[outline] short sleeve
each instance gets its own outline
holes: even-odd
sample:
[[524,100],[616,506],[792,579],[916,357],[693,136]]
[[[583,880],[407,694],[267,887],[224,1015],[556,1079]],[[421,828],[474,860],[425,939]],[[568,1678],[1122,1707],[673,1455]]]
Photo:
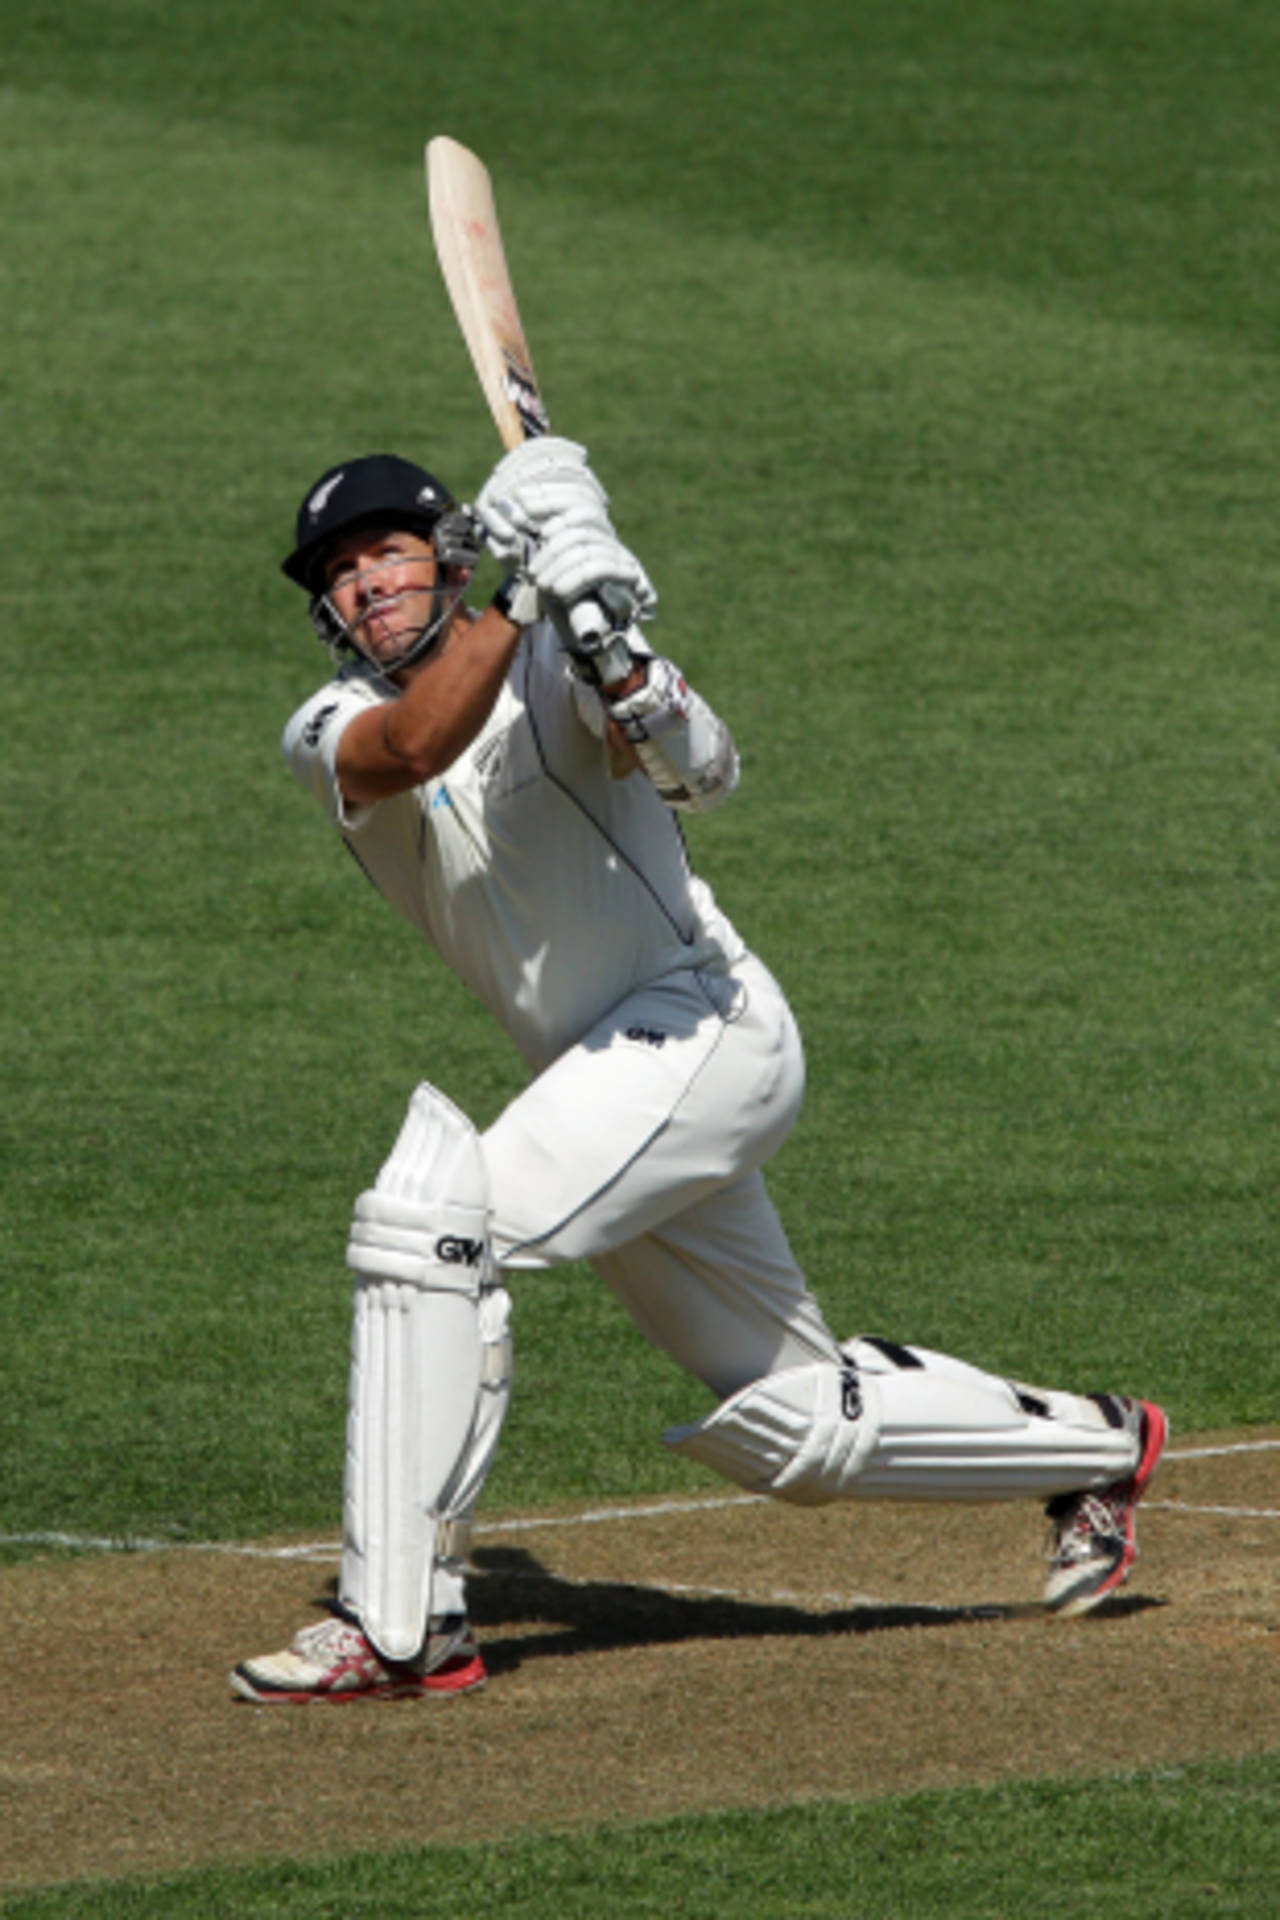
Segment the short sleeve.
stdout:
[[282,740],[283,751],[294,776],[319,802],[334,825],[348,832],[356,831],[372,811],[372,807],[352,808],[343,800],[336,767],[338,745],[348,724],[361,710],[380,703],[380,696],[360,680],[330,682],[303,704],[287,723]]

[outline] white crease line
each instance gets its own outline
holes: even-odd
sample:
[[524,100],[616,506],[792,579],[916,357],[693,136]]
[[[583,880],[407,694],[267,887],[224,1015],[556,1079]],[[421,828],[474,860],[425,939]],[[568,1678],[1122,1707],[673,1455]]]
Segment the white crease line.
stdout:
[[113,1537],[84,1536],[55,1532],[33,1532],[0,1536],[0,1547],[17,1546],[39,1546],[62,1547],[79,1551],[126,1552],[152,1552],[164,1550],[178,1543],[147,1539],[132,1539],[121,1536]]
[[744,1495],[660,1502],[634,1507],[622,1506],[587,1510],[580,1514],[563,1516],[527,1517],[476,1524],[475,1535],[522,1532],[552,1527],[568,1527],[706,1511],[756,1504],[768,1504],[765,1496]]
[[1201,1505],[1175,1500],[1158,1500],[1147,1498],[1142,1503],[1142,1512],[1158,1509],[1205,1515],[1214,1515],[1237,1518],[1251,1518],[1280,1519],[1280,1509],[1253,1508],[1211,1505]]
[[[152,1553],[164,1551],[207,1552],[267,1560],[332,1559],[342,1551],[340,1542],[321,1542],[273,1548],[247,1544],[206,1541],[178,1541],[144,1537],[84,1536],[59,1532],[0,1535],[0,1548],[24,1546],[60,1547],[81,1552]],[[652,1502],[643,1506],[608,1506],[562,1516],[527,1516],[476,1524],[475,1537],[482,1538],[559,1528],[571,1528],[767,1504],[766,1496],[738,1495]],[[1255,1452],[1280,1451],[1280,1437],[1257,1441],[1166,1451],[1163,1465]],[[1146,1499],[1143,1504],[1145,1511],[1161,1508],[1234,1517],[1280,1518],[1275,1510],[1217,1506],[1197,1506],[1183,1502]]]
[[1165,1462],[1188,1461],[1252,1452],[1280,1450],[1280,1439],[1269,1439],[1252,1442],[1235,1443],[1218,1446],[1167,1451],[1164,1456]]
[[[215,1552],[241,1557],[282,1560],[316,1558],[328,1559],[341,1554],[341,1542],[321,1542],[272,1548],[250,1544],[123,1536],[83,1536],[63,1532],[44,1531],[0,1536],[0,1547],[35,1546],[62,1547],[71,1550],[145,1554],[164,1551]],[[620,1506],[587,1510],[579,1514],[560,1516],[527,1516],[476,1524],[475,1537],[583,1526],[765,1503],[764,1496],[742,1495],[697,1500],[676,1500],[639,1507]]]
[[[60,1533],[0,1536],[0,1545],[39,1545],[130,1554],[165,1552],[205,1552],[233,1556],[285,1561],[315,1559],[328,1563],[340,1557],[341,1542],[311,1544],[276,1548],[213,1542],[172,1542],[161,1540],[78,1536]],[[844,1608],[908,1606],[915,1612],[953,1613],[956,1609],[935,1603],[891,1601],[880,1596],[860,1593],[801,1594],[780,1589],[759,1600],[736,1589],[668,1583],[646,1583],[647,1589],[681,1597],[722,1599],[758,1605],[774,1604],[827,1605]],[[644,1511],[696,1511],[702,1505],[717,1507],[748,1503],[758,1497],[744,1495],[741,1501],[676,1502],[671,1509],[650,1508]],[[496,1523],[484,1531],[495,1533],[524,1530],[548,1524],[574,1524],[572,1520],[552,1522],[518,1520]],[[546,1578],[542,1571],[502,1570],[502,1579],[532,1582]],[[615,1509],[582,1516],[583,1520],[631,1517],[627,1509]],[[594,1584],[593,1577],[556,1575],[560,1583],[584,1587]],[[481,1578],[485,1577],[485,1569],[475,1569]]]
[[340,1555],[341,1543],[316,1543],[272,1548],[247,1544],[210,1541],[183,1541],[152,1538],[83,1536],[56,1532],[35,1532],[27,1534],[0,1535],[0,1548],[15,1546],[60,1547],[76,1551],[143,1555],[162,1552],[212,1552],[229,1556],[274,1560],[321,1558],[327,1560]]
[[[0,1546],[38,1546],[63,1547],[72,1550],[149,1554],[162,1551],[217,1552],[251,1558],[282,1559],[330,1558],[341,1553],[341,1542],[320,1542],[274,1548],[248,1544],[122,1536],[84,1536],[61,1532],[44,1531],[0,1536]],[[763,1496],[743,1495],[655,1503],[645,1506],[590,1509],[578,1514],[559,1516],[526,1516],[477,1524],[474,1530],[476,1538],[557,1528],[576,1527],[766,1503]]]

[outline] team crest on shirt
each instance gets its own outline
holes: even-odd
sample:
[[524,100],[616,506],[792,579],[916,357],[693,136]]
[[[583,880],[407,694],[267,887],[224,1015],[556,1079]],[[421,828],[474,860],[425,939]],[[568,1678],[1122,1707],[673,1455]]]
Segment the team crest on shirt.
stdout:
[[338,710],[338,702],[331,702],[320,708],[307,723],[303,729],[302,738],[305,745],[311,749],[317,747],[325,731],[329,721]]

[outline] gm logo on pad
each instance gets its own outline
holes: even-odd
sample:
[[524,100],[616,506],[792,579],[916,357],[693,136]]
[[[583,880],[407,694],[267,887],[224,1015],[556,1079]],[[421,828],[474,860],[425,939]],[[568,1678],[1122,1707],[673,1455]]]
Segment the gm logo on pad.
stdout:
[[436,1258],[443,1264],[478,1265],[482,1259],[484,1248],[484,1241],[461,1236],[444,1235],[437,1239],[434,1249]]

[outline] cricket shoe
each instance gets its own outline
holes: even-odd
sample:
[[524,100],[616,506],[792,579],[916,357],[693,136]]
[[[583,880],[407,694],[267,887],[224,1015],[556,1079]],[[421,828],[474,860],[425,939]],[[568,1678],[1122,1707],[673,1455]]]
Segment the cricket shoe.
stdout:
[[1053,1531],[1044,1601],[1048,1609],[1067,1617],[1090,1611],[1124,1582],[1137,1555],[1135,1509],[1155,1470],[1168,1436],[1168,1418],[1156,1404],[1119,1396],[1105,1396],[1140,1442],[1138,1460],[1132,1474],[1103,1488],[1059,1495],[1048,1501],[1046,1509]]
[[367,1699],[398,1699],[469,1692],[485,1685],[486,1672],[472,1631],[464,1615],[451,1616],[432,1628],[424,1655],[411,1664],[384,1662],[355,1621],[338,1614],[302,1629],[286,1650],[238,1663],[230,1675],[231,1690],[238,1698],[260,1703],[344,1702]]

